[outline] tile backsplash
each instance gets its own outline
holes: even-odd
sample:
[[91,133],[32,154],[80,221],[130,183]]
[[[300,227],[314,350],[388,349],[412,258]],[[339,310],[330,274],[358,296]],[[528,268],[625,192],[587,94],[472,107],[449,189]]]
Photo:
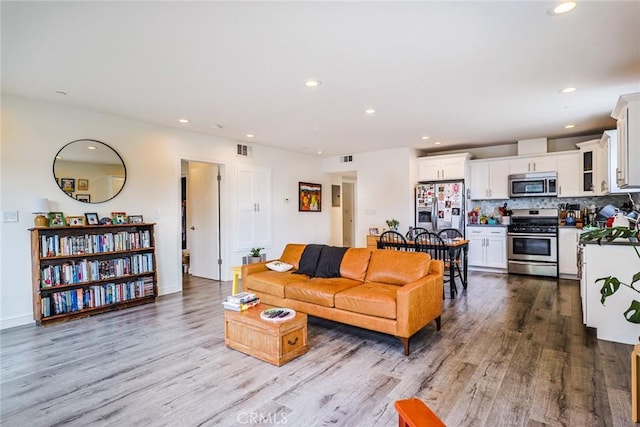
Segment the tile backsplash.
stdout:
[[[468,209],[473,211],[476,206],[481,206],[483,214],[491,215],[506,202],[509,209],[529,209],[558,208],[558,204],[579,204],[580,208],[589,207],[594,204],[598,210],[606,205],[611,204],[617,207],[622,206],[625,202],[629,201],[629,197],[626,193],[619,195],[613,195],[593,197],[560,198],[552,197],[532,197],[516,198],[501,200],[468,200]],[[638,192],[632,196],[635,203],[638,204]]]

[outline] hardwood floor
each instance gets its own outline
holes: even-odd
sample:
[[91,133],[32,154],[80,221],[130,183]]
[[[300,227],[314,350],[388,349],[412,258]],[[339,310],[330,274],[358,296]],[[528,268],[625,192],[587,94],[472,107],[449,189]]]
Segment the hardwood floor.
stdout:
[[582,326],[579,285],[572,281],[471,272],[469,289],[453,300],[446,298],[441,332],[436,332],[434,321],[411,339],[411,355],[405,358],[401,342],[394,337],[309,317],[309,352],[279,368],[224,347],[222,299],[230,292],[231,282],[218,283],[192,277],[183,293],[160,297],[156,303],[46,327],[26,326],[1,331],[0,425],[4,426],[123,426],[278,425],[301,426],[397,426],[397,416],[393,401],[418,396],[449,426],[631,426],[630,361],[632,346],[596,340],[594,331]]

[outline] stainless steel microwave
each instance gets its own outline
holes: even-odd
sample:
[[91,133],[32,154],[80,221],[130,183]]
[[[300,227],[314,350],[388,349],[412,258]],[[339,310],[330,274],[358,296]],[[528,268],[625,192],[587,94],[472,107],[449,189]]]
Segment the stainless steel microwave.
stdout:
[[509,192],[509,197],[522,197],[545,196],[557,196],[557,172],[534,172],[536,173],[513,174],[508,176]]

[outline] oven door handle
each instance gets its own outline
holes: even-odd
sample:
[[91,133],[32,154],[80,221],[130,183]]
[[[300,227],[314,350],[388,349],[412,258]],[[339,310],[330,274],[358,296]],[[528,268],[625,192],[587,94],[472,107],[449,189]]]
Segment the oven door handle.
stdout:
[[508,236],[525,237],[529,238],[546,237],[557,237],[557,234],[549,233],[522,233],[508,232],[507,234]]

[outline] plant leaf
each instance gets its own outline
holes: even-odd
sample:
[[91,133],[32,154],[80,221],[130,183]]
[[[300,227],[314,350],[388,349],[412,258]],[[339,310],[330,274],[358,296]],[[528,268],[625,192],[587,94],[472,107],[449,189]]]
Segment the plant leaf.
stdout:
[[640,301],[634,300],[633,300],[629,308],[624,312],[624,316],[626,320],[632,323],[639,324],[640,324]]
[[601,281],[605,281],[601,288],[600,292],[602,296],[600,303],[604,305],[606,298],[612,295],[619,289],[620,285],[620,281],[615,277],[608,276],[610,277],[603,278],[596,280],[596,282]]
[[633,275],[633,277],[631,283],[630,282],[631,287],[635,289],[633,285],[637,282],[640,281],[640,272],[638,272]]

